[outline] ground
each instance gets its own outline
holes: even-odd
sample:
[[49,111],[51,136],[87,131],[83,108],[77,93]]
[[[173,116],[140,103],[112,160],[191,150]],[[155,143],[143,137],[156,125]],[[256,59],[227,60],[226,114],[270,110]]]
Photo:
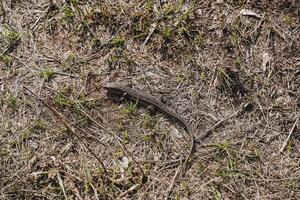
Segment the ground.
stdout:
[[[162,1],[138,0],[28,0],[0,1],[0,71],[0,189],[0,199],[207,199],[300,199],[300,127],[300,8],[300,2],[296,0],[272,1],[224,1],[202,1],[166,0]],[[117,82],[152,94],[185,119],[192,127],[197,141],[195,150],[184,171],[180,170],[178,178],[172,181],[191,145],[185,129],[162,113],[153,113],[131,101],[116,102],[107,97],[103,85],[109,82]],[[206,137],[201,137],[205,132],[219,123]]]

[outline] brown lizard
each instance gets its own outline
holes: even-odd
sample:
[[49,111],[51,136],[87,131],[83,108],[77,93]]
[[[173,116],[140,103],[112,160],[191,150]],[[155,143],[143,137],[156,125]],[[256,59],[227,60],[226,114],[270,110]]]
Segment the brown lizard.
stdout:
[[144,91],[125,86],[117,83],[112,83],[112,82],[105,85],[104,84],[104,89],[105,89],[111,94],[118,95],[122,95],[123,97],[149,105],[151,105],[158,109],[160,111],[172,118],[173,118],[179,122],[186,130],[190,136],[191,140],[191,145],[190,150],[184,162],[184,167],[186,164],[190,159],[194,150],[195,139],[194,136],[192,128],[183,118],[171,109],[169,108],[156,98],[154,97],[150,94]]

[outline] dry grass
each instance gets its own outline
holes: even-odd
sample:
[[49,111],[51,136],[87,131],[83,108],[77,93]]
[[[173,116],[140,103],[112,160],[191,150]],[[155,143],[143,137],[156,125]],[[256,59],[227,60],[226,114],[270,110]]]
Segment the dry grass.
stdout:
[[[300,199],[300,152],[299,130],[300,98],[300,13],[298,0],[272,1],[154,1],[118,1],[40,0],[26,1],[2,1],[0,8],[1,31],[0,44],[1,55],[0,96],[1,109],[0,128],[0,199],[163,199],[177,168],[176,160],[183,151],[188,150],[187,142],[179,135],[184,133],[183,129],[159,114],[152,117],[145,109],[136,107],[128,102],[119,105],[107,99],[101,85],[109,81],[116,81],[149,91],[156,96],[164,95],[168,104],[184,117],[196,128],[198,136],[219,121],[231,115],[243,104],[248,103],[247,109],[240,115],[226,121],[199,144],[190,168],[185,176],[180,176],[174,187],[170,198],[181,199]],[[61,119],[42,103],[40,97],[66,119],[70,129],[62,123]],[[259,14],[260,18],[240,15],[241,9],[248,9]],[[124,170],[119,163],[123,157],[129,158],[129,166]],[[143,178],[143,172],[149,179]],[[33,95],[25,88],[33,91]]]

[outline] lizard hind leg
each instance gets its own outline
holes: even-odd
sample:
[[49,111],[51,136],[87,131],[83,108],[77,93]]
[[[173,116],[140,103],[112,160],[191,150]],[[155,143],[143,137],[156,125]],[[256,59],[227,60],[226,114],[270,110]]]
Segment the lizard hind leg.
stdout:
[[160,102],[165,103],[163,104],[167,103],[167,100],[165,95],[161,95],[159,98]]
[[124,101],[125,98],[127,94],[126,93],[118,94],[115,93],[111,91],[107,91],[107,95],[109,99],[116,103],[122,103],[120,102]]
[[155,115],[155,114],[157,111],[156,107],[152,105],[149,105],[146,107],[148,111],[151,116]]
[[168,106],[172,105],[171,104],[170,99],[171,99],[173,98],[169,95],[161,95],[159,98],[160,102]]
[[123,93],[121,97],[119,98],[119,102],[120,102],[124,101],[127,97],[127,93]]

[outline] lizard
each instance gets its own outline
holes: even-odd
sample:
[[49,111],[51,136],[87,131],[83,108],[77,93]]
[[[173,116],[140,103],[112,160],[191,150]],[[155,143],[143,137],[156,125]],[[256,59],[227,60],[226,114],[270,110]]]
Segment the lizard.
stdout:
[[190,140],[191,146],[189,152],[185,159],[183,166],[185,166],[189,160],[190,160],[194,150],[195,142],[195,138],[193,132],[193,130],[189,123],[186,122],[181,116],[171,109],[165,105],[159,100],[150,94],[142,90],[132,88],[118,83],[110,82],[111,83],[107,83],[102,87],[106,90],[111,94],[116,95],[121,95],[126,98],[139,102],[143,103],[147,105],[153,106],[161,112],[174,119],[183,126],[189,135],[190,135],[191,141]]

